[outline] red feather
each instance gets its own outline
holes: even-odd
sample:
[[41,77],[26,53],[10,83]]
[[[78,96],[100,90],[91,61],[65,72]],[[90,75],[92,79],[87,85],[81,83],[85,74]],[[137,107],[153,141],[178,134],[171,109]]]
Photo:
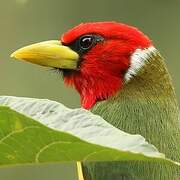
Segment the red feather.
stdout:
[[65,33],[60,40],[65,44],[69,44],[81,36],[87,34],[96,34],[100,35],[105,38],[105,42],[99,43],[91,49],[84,55],[81,57],[81,61],[80,70],[70,76],[65,77],[65,83],[69,85],[74,85],[76,89],[77,89],[81,96],[81,103],[84,108],[89,109],[98,101],[106,99],[111,96],[113,96],[116,92],[122,88],[124,79],[124,74],[128,69],[130,65],[130,57],[135,50],[139,48],[141,49],[149,47],[151,44],[151,42],[147,36],[146,36],[136,28],[123,24],[112,22],[100,22],[96,23],[89,23],[81,24]]

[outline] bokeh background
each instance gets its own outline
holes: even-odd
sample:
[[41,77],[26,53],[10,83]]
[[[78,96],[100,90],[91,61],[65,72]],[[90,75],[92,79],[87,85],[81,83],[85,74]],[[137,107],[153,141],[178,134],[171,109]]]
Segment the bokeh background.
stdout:
[[[58,101],[70,107],[80,107],[79,96],[73,89],[64,86],[61,76],[48,69],[10,59],[9,55],[15,50],[20,47],[28,44],[45,40],[58,39],[63,32],[76,25],[82,22],[93,21],[117,21],[136,26],[145,33],[153,40],[154,44],[160,51],[165,58],[169,70],[172,76],[176,90],[178,100],[180,103],[180,80],[179,82],[180,71],[180,0],[95,0],[87,1],[83,0],[0,0],[0,95],[26,96],[27,97],[46,98]],[[0,180],[10,180],[11,178],[21,180],[18,176],[21,173],[20,168],[16,171],[12,170],[11,173],[4,170],[0,170]],[[76,179],[73,173],[72,166],[66,164],[64,167],[64,173],[68,174],[73,176],[64,177],[65,180]],[[62,176],[63,169],[60,167],[62,171],[60,171]],[[43,179],[47,178],[46,174]]]

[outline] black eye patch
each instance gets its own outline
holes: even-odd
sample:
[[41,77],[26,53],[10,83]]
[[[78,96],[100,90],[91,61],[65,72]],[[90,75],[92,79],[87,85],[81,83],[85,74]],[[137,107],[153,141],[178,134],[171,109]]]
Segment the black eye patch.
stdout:
[[80,56],[87,52],[90,49],[98,43],[104,41],[104,38],[102,36],[91,34],[86,34],[88,35],[84,35],[74,41],[70,44],[68,46],[73,50],[77,52]]

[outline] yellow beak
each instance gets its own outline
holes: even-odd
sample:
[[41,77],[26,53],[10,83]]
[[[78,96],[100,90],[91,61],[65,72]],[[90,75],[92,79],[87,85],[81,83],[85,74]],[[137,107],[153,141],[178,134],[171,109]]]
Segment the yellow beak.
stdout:
[[79,59],[79,55],[74,51],[69,48],[69,47],[62,45],[60,41],[54,40],[50,40],[52,41],[46,41],[30,45],[22,48],[18,50],[11,54],[11,57],[14,58],[21,60],[22,60],[36,64],[43,66],[50,67],[65,69],[77,69]]

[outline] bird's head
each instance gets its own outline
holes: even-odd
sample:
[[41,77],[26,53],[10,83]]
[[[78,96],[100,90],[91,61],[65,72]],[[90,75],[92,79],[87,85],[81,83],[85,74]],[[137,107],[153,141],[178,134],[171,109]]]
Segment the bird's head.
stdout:
[[33,63],[58,69],[63,72],[65,84],[74,86],[80,94],[82,106],[87,109],[89,109],[98,101],[104,100],[113,95],[121,89],[127,80],[127,73],[131,67],[131,58],[136,51],[145,49],[150,47],[152,44],[148,37],[134,27],[119,23],[113,22],[96,22],[92,23],[83,23],[75,27],[62,35],[60,41],[48,41],[27,46],[16,51],[11,55],[15,58],[28,61]]

